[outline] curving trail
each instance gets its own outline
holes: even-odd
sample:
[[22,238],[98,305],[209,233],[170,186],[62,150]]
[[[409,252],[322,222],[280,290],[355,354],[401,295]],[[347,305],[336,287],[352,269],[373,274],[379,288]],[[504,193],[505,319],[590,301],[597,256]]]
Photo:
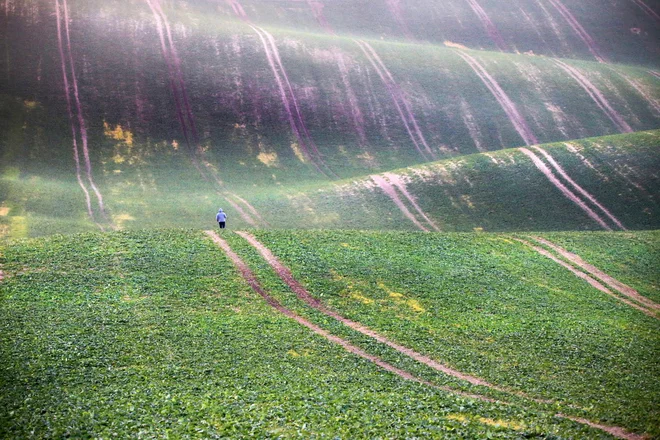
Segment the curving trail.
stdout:
[[577,82],[587,93],[597,105],[617,127],[621,133],[632,133],[633,131],[629,125],[615,109],[610,104],[599,89],[592,83],[577,69],[559,60],[556,59],[552,61],[563,70]]
[[562,183],[559,180],[552,172],[544,162],[531,151],[526,148],[519,148],[519,150],[529,157],[537,168],[539,169],[554,186],[561,191],[563,195],[574,203],[586,213],[591,218],[599,224],[604,229],[611,231],[612,229],[607,223],[582,200]]
[[414,208],[421,217],[436,231],[440,231],[440,229],[426,214],[417,203],[415,197],[407,191],[406,185],[398,175],[391,173],[384,173],[383,176],[392,184],[407,198],[409,202]]
[[588,283],[593,287],[627,305],[640,311],[648,316],[656,319],[660,319],[660,317],[650,310],[641,306],[634,302],[615,294],[598,281],[587,274],[578,270],[567,262],[563,261],[548,251],[529,242],[518,238],[514,239],[529,247],[549,259],[560,265]]
[[407,38],[411,40],[415,40],[414,36],[410,30],[405,20],[401,9],[400,0],[386,0],[386,3],[390,12],[395,19],[401,30]]
[[[272,307],[284,315],[324,337],[330,341],[339,345],[349,352],[359,356],[404,379],[412,381],[450,393],[464,397],[506,405],[510,402],[496,400],[479,394],[468,393],[456,390],[446,386],[439,386],[423,379],[418,378],[405,370],[400,369],[365,351],[345,340],[332,334],[286,308],[264,290],[249,267],[214,230],[204,232],[223,250],[237,268],[250,287]],[[329,316],[343,319],[341,322],[382,342],[421,362],[434,368],[443,368],[447,370],[438,370],[450,375],[452,371],[461,376],[454,376],[472,383],[487,386],[533,400],[539,403],[554,403],[530,398],[522,393],[515,393],[495,387],[480,379],[455,371],[411,350],[390,341],[373,331],[359,324],[342,317],[329,309],[308,293],[293,277],[290,271],[280,263],[272,253],[249,234],[244,232],[236,233],[252,243],[251,239],[262,248],[255,246],[274,268],[279,267],[276,271],[282,278],[296,294],[301,299],[324,314],[333,313]],[[588,420],[558,413],[554,413],[555,417],[562,418],[606,432],[614,436],[626,440],[645,440],[644,436],[631,433],[620,427],[599,424]],[[429,360],[430,364],[424,361]]]
[[466,0],[472,9],[475,14],[476,14],[492,40],[497,46],[501,51],[507,51],[508,48],[497,28],[492,21],[487,13],[479,3],[475,0]]
[[599,279],[612,288],[616,290],[620,293],[641,304],[650,309],[660,310],[660,304],[657,303],[641,295],[633,288],[623,283],[592,265],[583,260],[579,255],[575,254],[544,238],[536,236],[531,236],[533,240],[539,243],[547,246],[553,250],[562,257]]
[[311,162],[318,172],[328,177],[338,177],[324,162],[319,151],[310,135],[305,123],[294,92],[283,64],[273,36],[265,30],[255,25],[250,24],[250,26],[257,34],[262,44],[270,67],[279,89],[281,98],[292,130],[300,143],[300,146],[306,158]]
[[466,62],[477,75],[495,98],[507,115],[509,119],[518,133],[522,138],[527,146],[537,144],[538,140],[528,125],[524,117],[517,108],[510,98],[497,82],[476,59],[463,51],[455,52]]
[[660,21],[660,15],[657,13],[649,6],[642,0],[632,0],[635,4],[641,8],[647,15],[651,17],[657,21]]
[[421,230],[425,232],[431,232],[427,228],[420,223],[417,219],[408,209],[398,195],[395,189],[389,181],[382,176],[376,175],[371,175],[370,177],[380,188],[395,204],[404,215],[408,218]]
[[333,29],[328,22],[323,12],[325,5],[321,1],[313,0],[307,0],[307,3],[311,10],[314,17],[321,27],[328,33],[332,35],[336,35]]
[[548,0],[569,24],[573,30],[587,46],[592,55],[595,57],[598,62],[605,63],[608,61],[601,53],[596,43],[590,35],[577,20],[568,8],[559,0]]
[[377,53],[369,43],[361,40],[353,40],[360,48],[375,70],[388,91],[391,97],[408,134],[420,155],[426,160],[435,159],[436,156],[426,141],[413,112],[410,104],[391,73]]
[[[154,17],[164,59],[167,67],[170,87],[174,98],[177,116],[185,141],[187,149],[193,165],[203,179],[209,182],[214,180],[218,187],[215,191],[226,200],[245,222],[254,227],[258,227],[259,221],[266,224],[253,206],[239,196],[224,189],[224,184],[210,164],[204,160],[200,161],[201,148],[195,121],[186,87],[181,65],[181,61],[176,48],[168,18],[163,10],[159,0],[145,0]],[[246,16],[237,0],[228,0],[239,16]]]
[[468,382],[474,385],[485,386],[500,391],[510,393],[510,391],[492,384],[480,378],[456,370],[389,339],[373,330],[343,316],[329,308],[319,300],[311,295],[293,276],[290,270],[279,261],[275,255],[252,235],[245,232],[235,232],[250,243],[255,248],[296,295],[300,299],[311,307],[353,329],[410,357],[415,360],[443,373]]
[[[104,232],[105,228],[96,219],[93,211],[90,193],[87,187],[88,183],[96,196],[100,212],[104,218],[108,221],[102,196],[93,179],[91,161],[89,155],[86,125],[82,112],[82,106],[80,100],[74,61],[71,48],[69,25],[68,6],[65,0],[60,4],[59,0],[55,0],[59,52],[68,113],[72,134],[73,153],[76,172],[76,179],[84,194],[88,216],[92,222]],[[81,171],[80,152],[77,139],[79,134],[82,142],[83,155],[87,180],[87,185],[83,180]],[[76,115],[74,115],[71,94],[71,87],[68,79],[67,60],[68,58],[72,78],[73,90],[76,106]],[[62,22],[64,22],[64,33],[66,37],[66,51],[63,42]],[[64,9],[64,17],[63,17],[60,9]]]
[[481,395],[465,393],[442,386],[438,386],[427,381],[419,378],[404,370],[398,368],[384,361],[378,357],[368,353],[340,337],[336,336],[314,324],[281,305],[278,301],[267,293],[259,283],[254,274],[244,261],[233,251],[227,242],[223,239],[214,231],[204,231],[225,253],[237,268],[243,277],[253,290],[258,294],[272,307],[284,315],[324,337],[330,341],[339,345],[349,352],[359,356],[374,363],[384,369],[397,375],[402,378],[445,391],[463,396],[490,402],[496,402],[495,400]]
[[648,93],[640,83],[621,72],[613,67],[607,66],[621,77],[643,97],[649,104],[656,114],[660,115],[660,102]]
[[620,228],[623,230],[628,230],[625,226],[591,194],[582,187],[576,183],[554,159],[548,152],[536,146],[533,146],[534,149],[541,153],[557,172],[564,179],[578,192],[596,206],[613,222]]

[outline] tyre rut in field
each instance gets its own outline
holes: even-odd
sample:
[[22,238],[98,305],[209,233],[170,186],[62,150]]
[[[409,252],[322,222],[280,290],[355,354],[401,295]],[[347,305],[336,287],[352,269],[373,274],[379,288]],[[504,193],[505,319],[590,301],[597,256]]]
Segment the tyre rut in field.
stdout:
[[[384,361],[378,357],[370,354],[344,339],[332,334],[285,307],[265,291],[250,268],[215,231],[204,231],[216,244],[221,248],[236,267],[250,287],[266,301],[274,309],[330,341],[339,345],[350,353],[357,355],[402,378],[408,380],[456,395],[488,402],[510,405],[510,402],[494,399],[483,395],[464,392],[445,386],[441,386],[417,377],[409,372],[396,367]],[[520,392],[512,392],[492,385],[481,379],[458,372],[409,349],[392,342],[375,332],[334,312],[308,293],[293,277],[289,269],[281,264],[274,255],[250,234],[243,232],[235,232],[254,246],[298,297],[315,309],[334,318],[360,332],[388,345],[420,362],[437,369],[455,377],[460,378],[476,385],[481,385],[510,394],[514,394],[538,403],[555,403],[550,401],[531,398]],[[645,436],[628,432],[625,428],[600,424],[589,420],[559,413],[553,413],[554,417],[565,419],[609,433],[615,437],[627,440],[645,440]],[[423,361],[429,360],[431,365]]]
[[[208,236],[221,248],[236,267],[250,287],[258,294],[272,307],[279,312],[332,342],[339,345],[349,352],[359,356],[374,363],[380,367],[402,378],[451,393],[467,397],[490,402],[498,402],[498,401],[485,396],[463,392],[446,387],[436,385],[430,382],[417,377],[406,371],[398,368],[384,361],[378,357],[370,354],[361,349],[342,338],[336,336],[316,325],[280,304],[275,298],[268,294],[260,284],[252,271],[248,266],[231,248],[227,242],[223,239],[214,231],[204,231]],[[500,402],[498,403],[507,404],[506,402]]]
[[[588,283],[593,287],[627,305],[640,311],[648,316],[656,319],[660,319],[660,317],[656,312],[658,305],[640,295],[635,291],[636,296],[631,293],[632,289],[607,275],[593,266],[587,264],[576,255],[562,249],[546,240],[532,237],[537,243],[545,245],[552,248],[557,254],[554,254],[548,250],[520,238],[514,239],[534,250],[540,254],[560,265]],[[621,293],[625,298],[613,292],[599,281],[590,275],[595,276]],[[573,263],[586,271],[585,273],[572,265]],[[627,298],[634,298],[638,303]],[[653,305],[646,305],[651,302]]]

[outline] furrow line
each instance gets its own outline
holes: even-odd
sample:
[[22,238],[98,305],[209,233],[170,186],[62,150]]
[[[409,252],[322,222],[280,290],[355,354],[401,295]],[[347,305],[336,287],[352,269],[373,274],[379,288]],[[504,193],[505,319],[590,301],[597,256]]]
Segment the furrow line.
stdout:
[[496,43],[497,47],[502,51],[506,51],[508,48],[497,28],[492,21],[487,13],[479,3],[475,0],[466,0],[472,9],[475,14],[476,14],[492,40]]
[[422,218],[426,221],[428,225],[436,231],[440,231],[440,229],[426,214],[421,208],[416,201],[415,197],[408,192],[406,185],[398,175],[391,173],[384,173],[383,176],[392,184],[407,198],[410,203]]
[[396,367],[384,361],[378,357],[370,354],[342,338],[332,334],[283,306],[275,298],[268,294],[260,284],[254,274],[244,261],[233,251],[227,242],[223,239],[214,231],[204,231],[225,253],[237,268],[250,287],[258,294],[272,307],[289,318],[308,328],[317,334],[322,336],[332,342],[339,345],[347,351],[361,357],[398,376],[404,379],[445,391],[467,397],[495,403],[508,404],[505,402],[500,402],[482,395],[466,393],[442,386],[436,385],[428,381],[421,379],[406,371]]
[[526,121],[513,102],[497,82],[475,58],[462,51],[455,52],[466,62],[477,75],[495,98],[507,115],[510,121],[518,133],[522,138],[526,145],[538,144],[538,140],[528,125]]
[[629,125],[615,109],[610,104],[599,89],[592,83],[577,69],[559,60],[554,59],[553,62],[563,70],[577,82],[587,93],[597,105],[617,127],[621,133],[632,133],[633,131]]
[[73,93],[75,100],[77,112],[78,126],[80,133],[82,144],[82,150],[85,163],[85,168],[87,180],[95,195],[101,213],[105,220],[111,223],[112,227],[114,228],[108,217],[106,212],[102,194],[94,182],[91,161],[89,153],[86,123],[84,118],[82,106],[80,98],[74,60],[72,50],[69,26],[69,20],[67,0],[63,0],[62,4],[64,11],[64,25],[66,40],[66,46],[68,54],[68,58],[72,77]]
[[591,218],[595,221],[603,228],[611,231],[612,229],[607,223],[582,200],[562,183],[557,178],[543,161],[532,152],[526,148],[519,148],[519,150],[529,157],[537,168],[539,169],[554,186],[561,191],[563,195],[574,203],[579,207]]
[[660,304],[657,303],[641,295],[633,288],[619,281],[613,277],[602,271],[593,265],[586,262],[578,255],[567,250],[548,240],[538,236],[530,236],[535,241],[549,247],[562,257],[572,263],[599,279],[612,288],[624,295],[650,309],[660,310]]
[[660,21],[660,15],[657,13],[649,6],[642,0],[632,0],[635,4],[639,6],[646,14],[653,18],[657,21]]
[[583,196],[596,206],[620,228],[624,231],[628,229],[608,210],[591,194],[573,180],[566,172],[560,164],[556,162],[552,156],[546,151],[537,146],[533,146],[534,149],[541,153],[557,172],[563,178],[576,190]]
[[559,0],[548,0],[569,24],[574,31],[587,46],[592,55],[595,57],[598,62],[606,63],[607,59],[602,55],[601,55],[596,43],[590,35],[577,20],[568,8]]
[[371,175],[370,177],[380,188],[395,204],[404,215],[408,218],[421,230],[425,232],[431,232],[427,228],[420,223],[417,219],[408,209],[398,195],[396,191],[390,182],[382,176],[376,175]]
[[403,93],[398,86],[393,77],[373,48],[366,42],[359,40],[353,40],[360,48],[380,78],[391,97],[403,124],[410,138],[418,152],[424,160],[428,161],[430,159],[422,149],[421,144],[431,157],[435,156],[425,140],[414,117],[410,105],[403,96]]
[[650,317],[660,319],[656,314],[646,308],[635,303],[614,293],[598,281],[587,274],[578,270],[574,267],[566,262],[561,260],[548,251],[529,242],[518,238],[515,239],[524,244],[549,259],[560,265],[571,272],[576,276],[584,280],[593,287],[627,305],[640,311]]

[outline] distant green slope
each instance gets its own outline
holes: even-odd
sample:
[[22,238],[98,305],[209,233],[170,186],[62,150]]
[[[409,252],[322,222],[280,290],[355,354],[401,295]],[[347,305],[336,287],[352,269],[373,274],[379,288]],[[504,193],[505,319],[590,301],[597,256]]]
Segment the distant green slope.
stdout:
[[[658,434],[658,322],[593,288],[565,269],[505,235],[335,232],[259,232],[255,235],[286,263],[311,293],[335,310],[443,363],[532,397],[554,400],[553,404],[538,403],[522,397],[478,387],[430,369],[304,306],[242,238],[228,233],[229,244],[246,261],[269,294],[318,325],[394,365],[433,383],[497,398],[503,403],[488,403],[405,381],[350,353],[274,311],[250,289],[220,249],[199,232],[174,230],[83,235],[18,241],[0,247],[0,424],[0,438],[84,436],[153,437],[331,437],[370,438],[388,435],[453,438],[610,438],[601,431],[552,416],[559,412],[639,433]],[[593,254],[606,239],[615,259],[658,258],[657,233],[555,234],[550,239],[568,241]],[[637,280],[632,287],[658,295],[656,274],[643,264],[619,266],[617,275]]]
[[[66,182],[8,170],[0,180],[0,235],[5,238],[99,230],[175,227],[207,228],[214,225],[214,212],[221,206],[229,213],[229,227],[233,229],[249,227],[294,229],[298,228],[428,230],[459,231],[484,230],[488,231],[603,230],[604,226],[613,229],[657,229],[660,212],[658,131],[647,132],[541,146],[572,181],[592,197],[593,202],[562,176],[539,150],[529,148],[562,184],[596,215],[591,215],[561,190],[519,149],[479,154],[333,183],[286,182],[267,188],[255,184],[229,187],[233,193],[240,194],[261,217],[252,224],[246,222],[228,200],[235,200],[217,193],[213,185],[195,176],[194,167],[160,167],[107,174],[101,187],[111,222],[96,225],[88,219],[79,185],[70,178]],[[398,205],[377,182],[391,187],[403,207]],[[251,213],[242,202],[238,208]]]

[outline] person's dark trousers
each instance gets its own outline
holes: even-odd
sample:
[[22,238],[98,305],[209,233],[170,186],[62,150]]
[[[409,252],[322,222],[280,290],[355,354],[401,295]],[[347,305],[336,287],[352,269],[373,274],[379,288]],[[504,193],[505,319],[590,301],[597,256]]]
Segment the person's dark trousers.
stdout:
[[222,229],[224,229],[226,224],[226,222],[219,222],[219,227]]

